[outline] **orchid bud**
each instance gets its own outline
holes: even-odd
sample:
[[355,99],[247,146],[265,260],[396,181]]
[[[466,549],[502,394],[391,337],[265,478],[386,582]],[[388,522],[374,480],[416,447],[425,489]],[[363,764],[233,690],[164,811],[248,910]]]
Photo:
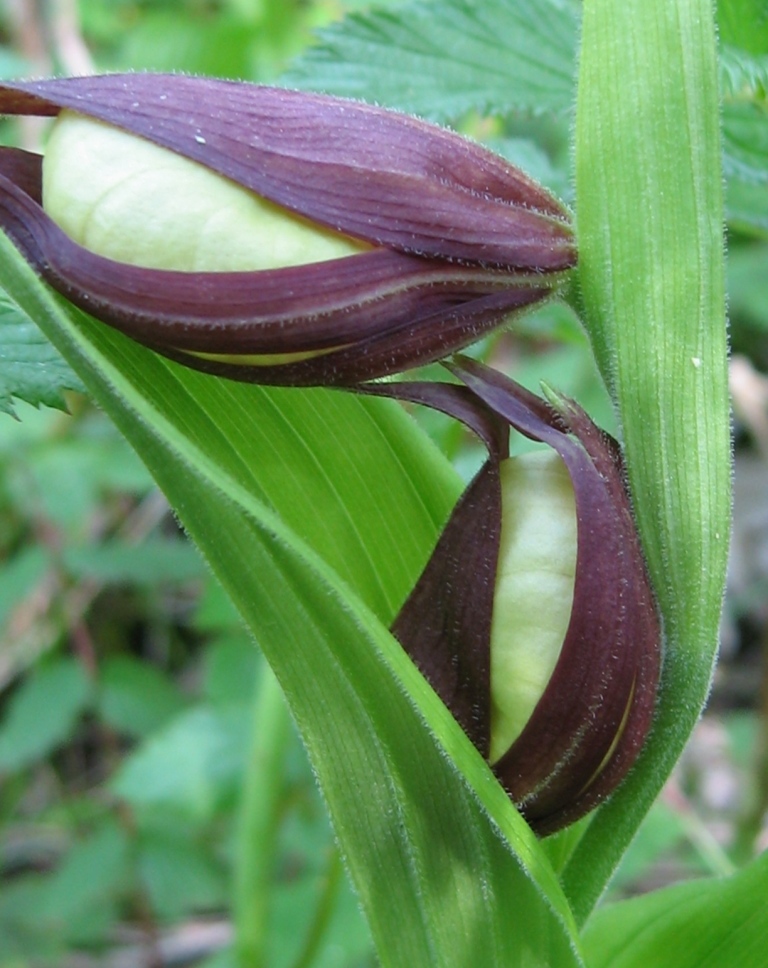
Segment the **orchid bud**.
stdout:
[[[414,589],[393,624],[394,633],[470,737],[535,831],[544,836],[582,817],[615,789],[636,760],[652,722],[660,667],[660,624],[626,488],[619,448],[575,403],[552,394],[547,402],[479,363],[464,359],[448,366],[465,385],[403,383],[375,389],[379,393],[433,406],[462,420],[483,438],[490,452],[489,459],[460,499]],[[548,446],[549,450],[508,459],[509,429]]]
[[0,84],[0,113],[58,116],[45,159],[16,149],[0,149],[0,224],[48,283],[85,311],[159,352],[194,367],[242,380],[293,385],[356,383],[444,357],[554,293],[577,257],[567,211],[551,194],[501,158],[454,133],[397,113],[333,97],[181,75],[133,74]]

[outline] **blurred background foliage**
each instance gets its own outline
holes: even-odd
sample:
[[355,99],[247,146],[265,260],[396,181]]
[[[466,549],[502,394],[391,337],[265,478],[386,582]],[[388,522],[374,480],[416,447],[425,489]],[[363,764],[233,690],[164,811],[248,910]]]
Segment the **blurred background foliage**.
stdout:
[[[243,863],[242,814],[246,783],[272,782],[279,792],[273,830],[275,853],[267,963],[271,968],[360,968],[374,963],[367,930],[346,882],[309,766],[297,736],[288,736],[274,777],[259,772],[258,693],[263,670],[257,650],[142,466],[108,421],[78,391],[79,383],[11,303],[0,301],[5,358],[0,363],[0,448],[0,968],[156,968],[165,964],[233,968],[237,963],[232,915],[239,867]],[[729,273],[736,445],[736,525],[720,662],[709,709],[685,756],[623,863],[611,895],[622,896],[702,873],[727,873],[768,845],[768,680],[765,659],[768,641],[768,184],[736,173],[730,182]],[[333,72],[337,22],[352,12],[353,33],[399,26],[382,12],[365,20],[365,4],[348,0],[5,0],[0,3],[0,77],[131,69],[176,70],[272,82],[289,66],[288,82],[334,90],[346,82]],[[578,399],[605,428],[617,429],[578,322],[563,304],[552,304],[472,350],[534,389],[541,378]],[[469,111],[447,120],[508,156],[569,199],[568,114],[489,116]],[[434,414],[414,414],[468,479],[483,457],[478,446],[453,423]],[[737,1],[721,4],[721,35],[758,57],[768,54],[766,36],[740,37]],[[726,106],[740,112],[744,67],[737,56],[723,68]],[[2,141],[33,146],[42,138],[39,123],[1,123]],[[749,103],[768,146],[764,90],[757,79]],[[412,86],[430,82],[428,75],[408,78]]]

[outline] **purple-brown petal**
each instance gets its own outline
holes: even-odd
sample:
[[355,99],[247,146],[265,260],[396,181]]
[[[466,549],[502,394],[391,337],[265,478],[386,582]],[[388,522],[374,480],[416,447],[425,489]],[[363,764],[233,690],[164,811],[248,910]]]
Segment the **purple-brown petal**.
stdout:
[[559,272],[575,265],[575,249],[567,212],[553,196],[496,155],[455,134],[410,117],[357,102],[325,96],[205,78],[155,74],[112,75],[0,84],[0,113],[55,114],[63,108],[97,118],[141,136],[199,162],[268,199],[318,223],[374,244],[428,257],[522,271]]

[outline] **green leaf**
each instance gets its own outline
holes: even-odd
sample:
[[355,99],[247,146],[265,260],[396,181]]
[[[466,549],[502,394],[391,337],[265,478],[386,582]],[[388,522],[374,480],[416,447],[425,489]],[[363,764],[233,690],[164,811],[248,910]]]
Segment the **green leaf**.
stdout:
[[768,940],[768,921],[765,914],[765,900],[768,889],[768,855],[763,855],[743,870],[728,878],[697,880],[657,891],[639,898],[607,906],[597,912],[586,928],[584,939],[589,968],[710,968],[722,968],[727,965],[755,968],[764,964]]
[[210,819],[226,797],[232,794],[245,765],[249,720],[247,708],[239,706],[225,710],[215,710],[200,706],[180,714],[164,728],[151,734],[145,744],[126,759],[111,783],[111,789],[118,796],[125,799],[137,810],[148,809],[173,811],[195,823],[201,823]]
[[717,21],[721,40],[723,44],[738,46],[749,53],[757,55],[768,53],[768,11],[765,0],[717,0]]
[[240,20],[220,15],[215,17],[195,15],[190,12],[181,17],[174,9],[149,9],[130,30],[125,31],[117,60],[123,69],[165,71],[173,70],[220,76],[249,76],[252,72],[254,33]]
[[177,920],[195,911],[208,910],[223,906],[225,899],[225,887],[222,875],[206,855],[201,846],[183,836],[173,836],[166,831],[162,836],[156,832],[144,835],[139,841],[137,862],[139,878],[155,913],[164,921]]
[[593,820],[564,871],[565,884],[581,918],[587,915],[687,740],[706,698],[716,649],[728,546],[730,511],[730,434],[724,292],[722,177],[720,164],[719,97],[714,27],[709,0],[588,0],[584,6],[577,119],[576,176],[582,306],[599,365],[617,405],[634,508],[664,624],[665,656],[656,723],[642,755],[628,781]]
[[438,121],[455,120],[470,110],[504,115],[512,111],[564,113],[572,106],[579,5],[571,0],[486,0],[481,4],[460,0],[413,0],[394,9],[352,14],[319,34],[319,44],[305,53],[281,79],[287,85],[369,100]]
[[183,708],[184,700],[170,678],[162,674],[156,666],[125,655],[108,659],[101,665],[98,686],[98,709],[105,722],[125,735],[132,737],[144,737],[160,729]]
[[4,244],[0,278],[52,338],[140,452],[243,615],[277,674],[319,777],[342,850],[384,966],[505,966],[530,962],[566,968],[580,964],[573,921],[547,857],[463,732],[380,622],[390,621],[420,570],[459,488],[455,475],[397,406],[331,392],[273,391],[217,380],[177,367],[72,310],[49,295],[11,247]]
[[27,873],[4,878],[0,885],[0,964],[5,968],[23,968],[31,962],[41,965],[54,965],[62,961],[64,943],[60,934],[55,933],[51,925],[41,923],[39,912],[45,900],[50,878],[47,874]]
[[98,543],[67,547],[63,553],[63,563],[72,575],[79,578],[94,578],[100,581],[114,583],[129,583],[143,586],[183,582],[203,578],[206,573],[205,567],[194,547],[181,539],[156,536],[144,540],[138,545],[115,539]]
[[58,658],[36,668],[22,684],[8,703],[6,715],[0,727],[0,774],[22,769],[40,760],[69,739],[80,716],[87,706],[91,692],[91,684],[81,663],[71,658]]
[[0,290],[0,410],[13,415],[12,397],[23,400],[36,406],[43,405],[66,411],[66,405],[62,393],[64,389],[83,390],[83,385],[28,316],[4,293]]
[[763,239],[768,238],[768,190],[765,185],[754,182],[748,182],[733,178],[728,181],[726,188],[728,224],[733,228]]
[[761,243],[731,249],[728,255],[728,276],[729,314],[733,325],[745,324],[768,330],[768,303],[766,297],[765,269],[768,264],[768,245]]
[[723,105],[724,172],[728,177],[762,185],[764,191],[768,192],[768,103],[762,105],[741,102]]
[[[768,232],[768,103],[762,88],[762,100],[746,99],[726,100],[723,106],[723,160],[724,172],[727,177],[726,192],[728,221],[730,226],[746,231]],[[761,83],[766,83],[763,76]]]
[[752,55],[740,48],[724,45],[720,52],[720,69],[722,93],[726,101],[736,100],[765,101],[768,88],[768,53],[758,56]]
[[239,635],[224,638],[208,645],[203,658],[202,692],[211,704],[219,705],[235,702],[250,703],[253,699],[259,674],[261,658],[253,643],[242,631]]
[[49,929],[71,939],[90,939],[103,935],[111,920],[118,918],[113,905],[128,883],[128,842],[125,831],[109,820],[89,836],[73,845],[49,880],[36,913]]

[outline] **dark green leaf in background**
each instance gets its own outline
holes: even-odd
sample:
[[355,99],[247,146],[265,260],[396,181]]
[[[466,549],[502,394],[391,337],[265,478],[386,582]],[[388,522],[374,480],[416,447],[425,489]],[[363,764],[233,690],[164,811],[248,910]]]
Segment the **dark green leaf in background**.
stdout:
[[150,586],[171,582],[183,582],[202,578],[207,573],[204,564],[193,546],[180,538],[172,539],[157,536],[147,538],[139,544],[131,544],[115,539],[69,547],[63,552],[62,561],[72,576],[82,579],[92,578],[106,582],[115,583],[119,582]]
[[166,829],[162,834],[155,832],[142,836],[139,846],[138,866],[140,880],[154,909],[163,921],[178,919],[197,911],[221,908],[226,901],[226,890],[223,877],[203,851],[190,849],[190,839],[181,831],[174,836]]
[[765,0],[717,0],[717,15],[720,39],[723,44],[736,46],[750,54],[759,55],[768,53],[768,5]]
[[127,655],[118,655],[104,660],[100,665],[98,689],[98,709],[105,722],[124,735],[139,738],[159,730],[183,708],[184,700],[175,683],[154,665]]
[[281,83],[369,100],[438,121],[454,120],[471,110],[488,113],[568,111],[573,103],[578,14],[579,4],[570,0],[444,0],[439,4],[425,0],[414,0],[390,10],[375,10],[347,16],[342,22],[319,33],[319,44],[298,59]]
[[12,398],[15,397],[37,406],[44,405],[61,409],[67,409],[61,392],[66,389],[83,390],[82,384],[36,326],[6,294],[0,292],[0,410],[10,414],[14,413]]
[[71,658],[57,658],[35,669],[19,688],[8,704],[6,714],[0,725],[0,774],[22,769],[38,761],[69,739],[80,716],[87,706],[91,693],[92,685],[81,663]]
[[166,727],[152,733],[148,741],[126,759],[111,784],[112,792],[129,802],[135,810],[158,809],[170,811],[197,823],[210,819],[223,797],[232,794],[245,768],[249,721],[247,710],[236,707],[225,710],[213,710],[206,706],[198,706],[175,717]]
[[107,820],[82,840],[75,841],[52,876],[47,881],[37,913],[42,926],[47,930],[76,942],[87,941],[100,936],[106,926],[117,918],[117,899],[127,883],[129,856],[129,844],[127,834],[113,821]]

